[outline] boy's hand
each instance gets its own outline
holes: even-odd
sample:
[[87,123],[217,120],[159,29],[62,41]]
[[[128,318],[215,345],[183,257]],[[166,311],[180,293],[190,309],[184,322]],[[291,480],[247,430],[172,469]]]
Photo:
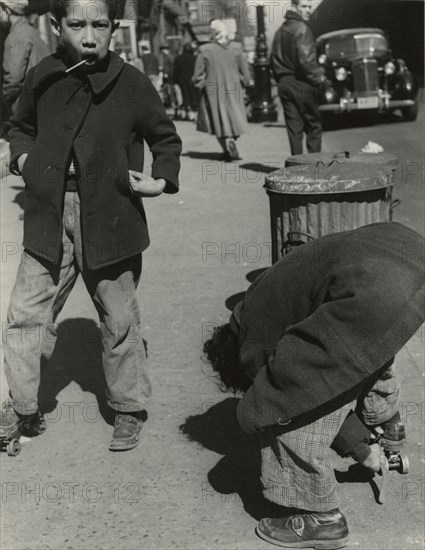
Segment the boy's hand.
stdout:
[[383,451],[380,445],[375,443],[370,446],[371,453],[362,464],[362,465],[370,470],[375,473],[379,472],[381,468],[381,463],[380,458]]
[[160,195],[164,190],[166,185],[166,181],[162,178],[156,180],[150,176],[133,170],[129,170],[130,184],[130,190],[135,196],[140,197],[152,197]]
[[17,160],[18,169],[20,173],[21,174],[22,174],[22,170],[26,160],[28,153],[24,153],[20,155]]

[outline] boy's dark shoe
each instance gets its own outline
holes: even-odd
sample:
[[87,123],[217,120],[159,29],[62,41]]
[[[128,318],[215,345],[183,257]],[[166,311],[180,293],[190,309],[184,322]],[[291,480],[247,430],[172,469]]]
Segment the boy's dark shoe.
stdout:
[[128,413],[124,413],[116,412],[113,435],[109,449],[112,451],[120,451],[129,450],[137,446],[140,440],[140,437],[143,425],[147,418],[147,414],[145,410]]
[[14,410],[11,402],[7,401],[3,404],[0,419],[0,437],[17,437],[19,434],[31,437],[41,434],[46,430],[46,423],[44,417],[39,410],[36,413],[28,415],[22,415]]
[[345,516],[338,510],[325,513],[309,512],[305,512],[288,516],[281,518],[265,518],[261,520],[257,526],[256,531],[257,535],[264,540],[278,546],[290,548],[312,548],[324,550],[331,550],[341,548],[348,543],[348,529]]

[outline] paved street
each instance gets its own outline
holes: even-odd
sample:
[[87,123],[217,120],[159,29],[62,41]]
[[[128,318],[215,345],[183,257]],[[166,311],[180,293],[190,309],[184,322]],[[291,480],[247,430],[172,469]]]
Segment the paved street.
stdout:
[[[282,166],[290,151],[283,122],[273,125],[251,125],[239,145],[243,160],[236,164],[219,163],[219,147],[214,137],[198,133],[191,122],[176,123],[184,143],[180,194],[145,200],[152,244],[145,254],[139,294],[145,337],[148,341],[154,394],[141,445],[134,450],[117,455],[107,451],[112,431],[105,405],[96,312],[80,280],[58,320],[59,338],[50,364],[43,372],[40,401],[48,412],[48,428],[46,434],[25,443],[19,457],[1,456],[2,496],[2,546],[3,550],[174,549],[273,549],[254,534],[255,522],[268,512],[258,487],[259,456],[254,442],[239,433],[232,415],[238,398],[220,391],[217,380],[202,357],[202,344],[214,325],[226,322],[237,295],[246,290],[258,271],[270,266],[270,238],[268,200],[263,187],[265,173]],[[408,429],[409,476],[391,472],[386,505],[377,505],[369,477],[356,473],[351,460],[334,459],[341,490],[342,509],[348,518],[351,536],[347,550],[390,550],[423,549],[425,487],[423,441],[425,418],[423,370],[425,331],[420,331],[397,356],[397,366],[403,381],[401,413]],[[355,126],[325,133],[323,151],[360,150],[370,139],[401,158],[394,195],[401,200],[393,218],[424,234],[424,155],[423,150],[424,102],[417,122],[401,123],[395,116],[373,127]],[[3,176],[1,195],[2,258],[1,313],[3,323],[20,255],[22,228],[23,185],[19,177]],[[2,374],[1,398],[7,397],[7,388]]]

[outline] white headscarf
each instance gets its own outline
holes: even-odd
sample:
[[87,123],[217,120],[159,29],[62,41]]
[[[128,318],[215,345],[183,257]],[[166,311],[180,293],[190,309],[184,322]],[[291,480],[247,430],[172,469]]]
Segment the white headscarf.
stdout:
[[26,8],[28,4],[28,0],[1,0],[0,3],[1,4],[7,9],[8,8],[16,15],[24,15],[25,9]]
[[217,42],[222,45],[226,45],[228,42],[228,30],[227,26],[225,22],[218,19],[214,19],[210,24],[211,34],[211,38]]

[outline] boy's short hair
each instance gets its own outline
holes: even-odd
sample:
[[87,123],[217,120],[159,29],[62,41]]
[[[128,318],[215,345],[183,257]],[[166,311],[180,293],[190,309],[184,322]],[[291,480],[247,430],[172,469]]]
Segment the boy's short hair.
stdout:
[[[50,11],[59,23],[61,19],[67,15],[67,7],[69,3],[73,3],[75,5],[79,0],[50,0]],[[102,3],[107,5],[109,9],[109,20],[114,21],[117,17],[118,12],[120,5],[118,0],[92,0],[94,5]]]

